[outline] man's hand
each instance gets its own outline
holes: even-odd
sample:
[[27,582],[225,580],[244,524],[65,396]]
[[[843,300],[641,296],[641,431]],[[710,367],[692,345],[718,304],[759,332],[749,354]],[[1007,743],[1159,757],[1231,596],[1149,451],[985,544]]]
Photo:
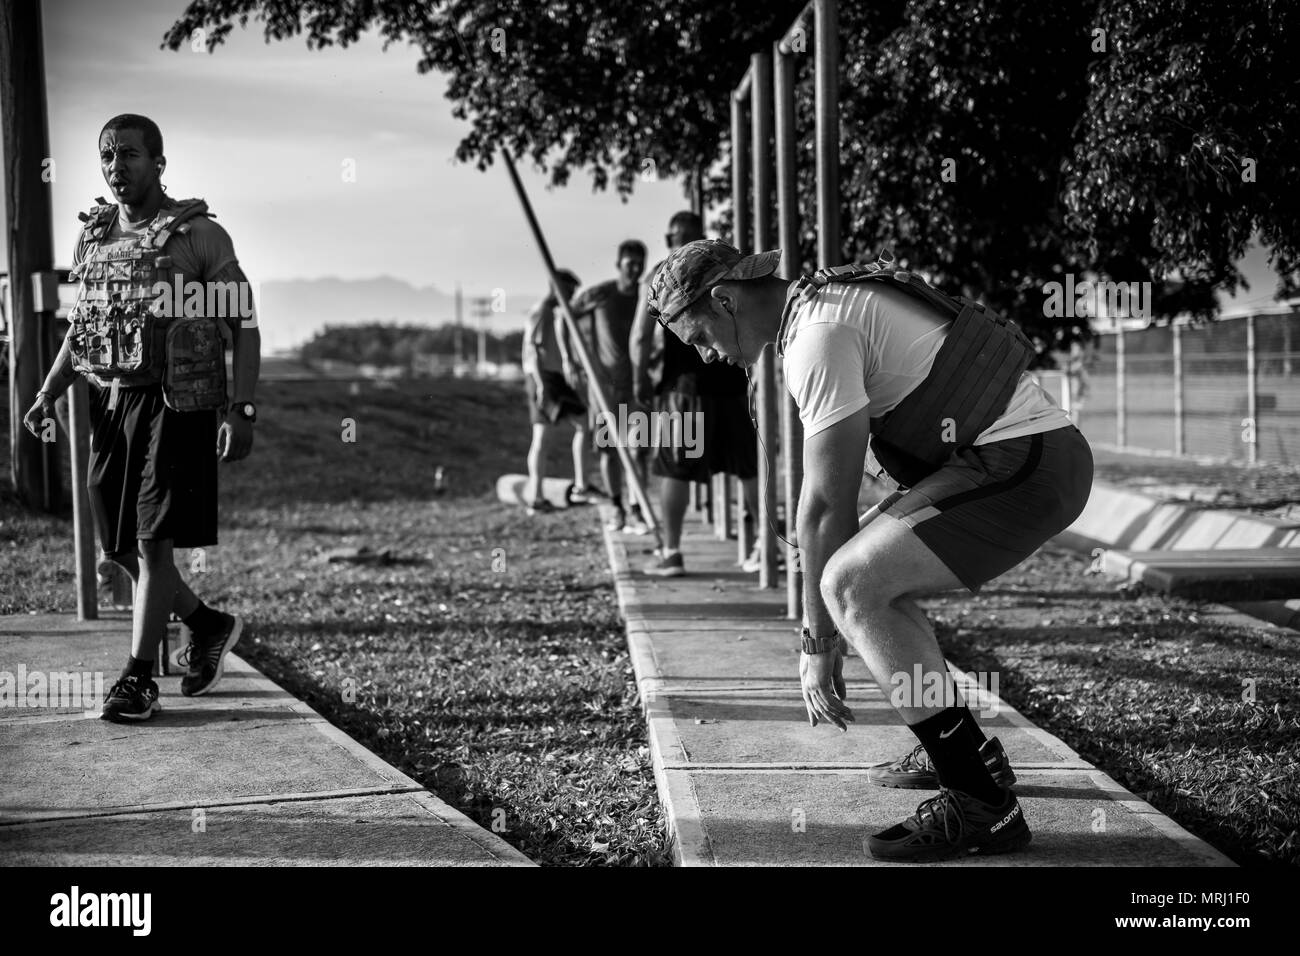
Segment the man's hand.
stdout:
[[801,690],[811,725],[816,727],[819,720],[833,723],[843,731],[848,731],[846,722],[855,722],[853,712],[843,702],[846,696],[846,687],[843,675],[843,656],[841,648],[835,650],[817,654],[802,653],[800,661]]
[[37,396],[36,401],[23,417],[23,425],[34,437],[40,437],[46,419],[56,419],[54,399],[45,391],[40,391]]
[[217,454],[222,461],[240,461],[248,455],[253,445],[253,425],[236,411],[232,409],[219,429],[217,440]]

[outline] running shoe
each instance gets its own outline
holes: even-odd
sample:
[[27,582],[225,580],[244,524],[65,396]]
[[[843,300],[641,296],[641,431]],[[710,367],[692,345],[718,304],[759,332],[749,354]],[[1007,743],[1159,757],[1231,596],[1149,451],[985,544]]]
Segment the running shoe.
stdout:
[[630,509],[625,523],[622,528],[623,533],[637,535],[646,535],[649,531],[649,526],[645,520],[639,505],[632,505]]
[[[868,770],[868,779],[879,786],[909,789],[940,789],[939,780],[924,745],[918,744],[909,754],[892,763],[882,763]],[[1009,789],[1017,780],[1000,741],[995,737],[985,741],[979,751],[994,782],[1004,790]]]
[[188,697],[204,695],[214,689],[222,678],[224,670],[224,657],[237,644],[242,632],[242,618],[217,611],[222,618],[224,625],[220,630],[204,635],[192,633],[190,642],[178,658],[178,663],[188,668],[181,682],[181,693]]
[[991,855],[1017,851],[1027,846],[1032,837],[1016,795],[1007,790],[1001,805],[991,805],[961,791],[941,787],[939,794],[922,802],[914,815],[882,832],[866,837],[866,847],[874,859],[904,862],[933,862],[972,854]]
[[626,517],[623,508],[618,508],[610,519],[606,523],[605,528],[610,531],[615,532],[621,532],[625,530]]
[[683,576],[685,572],[682,554],[678,551],[670,557],[665,558],[659,553],[655,560],[643,567],[643,574],[662,577],[672,577]]
[[526,513],[531,516],[542,514],[549,514],[555,512],[557,509],[549,500],[542,498],[533,502],[525,504]]
[[150,677],[129,676],[121,678],[112,685],[104,702],[101,713],[101,719],[117,722],[136,722],[146,720],[162,709],[158,701],[159,691],[157,684]]

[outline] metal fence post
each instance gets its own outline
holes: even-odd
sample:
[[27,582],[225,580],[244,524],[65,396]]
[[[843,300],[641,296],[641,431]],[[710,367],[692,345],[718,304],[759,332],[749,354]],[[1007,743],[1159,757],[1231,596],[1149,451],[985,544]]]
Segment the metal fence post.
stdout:
[[[757,489],[757,515],[753,515],[760,568],[759,587],[769,588],[777,585],[777,556],[775,535],[778,433],[776,393],[775,350],[769,346],[764,348],[757,364],[757,412],[759,475],[761,483]],[[768,50],[751,55],[751,113],[753,177],[753,253],[770,248],[773,231],[772,222],[773,158],[771,144],[773,124],[773,54]],[[750,544],[742,525],[740,537],[742,561],[747,557]]]
[[1115,318],[1116,330],[1116,444],[1123,449],[1126,445],[1125,393],[1126,395],[1124,333],[1121,320],[1118,316]]
[[[798,202],[796,177],[795,76],[794,61],[784,42],[778,44],[774,57],[775,121],[779,245],[782,249],[781,275],[792,280],[801,270],[798,230]],[[802,482],[802,426],[795,403],[787,388],[783,387],[781,403],[781,434],[784,474],[786,540],[796,542],[797,508]],[[802,577],[797,556],[797,547],[786,546],[787,618],[798,621],[802,615]]]
[[1255,317],[1252,313],[1246,317],[1246,353],[1247,391],[1247,411],[1249,440],[1247,444],[1247,460],[1250,465],[1259,464],[1258,450],[1260,435],[1258,415],[1258,373],[1256,356]]
[[1183,357],[1182,346],[1182,327],[1175,322],[1171,322],[1173,365],[1173,383],[1174,393],[1173,400],[1174,422],[1174,455],[1181,456],[1185,454],[1184,401]]

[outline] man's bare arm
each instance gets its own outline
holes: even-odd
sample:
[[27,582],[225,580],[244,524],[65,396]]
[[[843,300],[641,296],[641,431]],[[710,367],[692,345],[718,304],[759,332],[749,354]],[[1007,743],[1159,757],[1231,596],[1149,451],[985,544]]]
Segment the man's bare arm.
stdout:
[[48,394],[50,400],[57,399],[75,380],[78,374],[73,368],[70,344],[72,329],[70,326],[50,370],[45,379],[40,391]]
[[847,418],[804,440],[804,476],[797,517],[799,546],[804,577],[804,606],[805,622],[815,636],[825,636],[833,630],[834,624],[821,596],[820,586],[823,571],[831,556],[858,532],[857,502],[862,480],[869,428],[869,409],[863,408]]
[[629,339],[629,353],[632,369],[634,387],[640,392],[648,390],[650,383],[649,369],[655,331],[654,322],[649,306],[649,282],[653,272],[640,285],[637,307]]
[[[250,315],[240,315],[229,317],[227,323],[232,335],[233,353],[233,377],[232,400],[235,404],[254,402],[256,389],[260,374],[260,331],[257,324],[256,311],[253,307]],[[241,291],[252,287],[238,263],[231,263],[220,270],[210,280],[216,282],[234,282]],[[241,293],[234,301],[241,303],[247,301],[251,303],[251,294],[246,298]]]

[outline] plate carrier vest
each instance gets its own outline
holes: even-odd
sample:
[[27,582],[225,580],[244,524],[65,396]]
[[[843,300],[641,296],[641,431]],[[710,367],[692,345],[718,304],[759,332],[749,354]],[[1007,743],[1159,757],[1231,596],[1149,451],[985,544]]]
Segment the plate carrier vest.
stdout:
[[185,317],[182,302],[172,301],[170,310],[159,307],[155,284],[166,283],[165,297],[174,297],[172,261],[163,248],[173,236],[187,233],[195,216],[212,216],[203,200],[182,200],[165,205],[148,227],[129,245],[116,244],[110,254],[104,243],[120,211],[101,197],[89,213],[80,213],[86,245],[85,258],[70,275],[81,281],[77,299],[68,316],[72,328],[69,339],[74,369],[102,385],[113,383],[126,387],[162,384],[165,405],[180,412],[224,408],[226,401],[226,367],[221,321],[218,317]]
[[786,325],[797,308],[820,293],[829,284],[874,281],[889,283],[930,305],[953,323],[926,377],[891,412],[870,419],[871,449],[879,463],[902,487],[911,487],[943,466],[955,451],[969,445],[1001,416],[1036,351],[1029,339],[1011,322],[977,302],[963,298],[953,298],[929,285],[919,276],[884,260],[873,264],[833,267],[802,277],[788,293],[778,338],[779,355],[784,353]]

